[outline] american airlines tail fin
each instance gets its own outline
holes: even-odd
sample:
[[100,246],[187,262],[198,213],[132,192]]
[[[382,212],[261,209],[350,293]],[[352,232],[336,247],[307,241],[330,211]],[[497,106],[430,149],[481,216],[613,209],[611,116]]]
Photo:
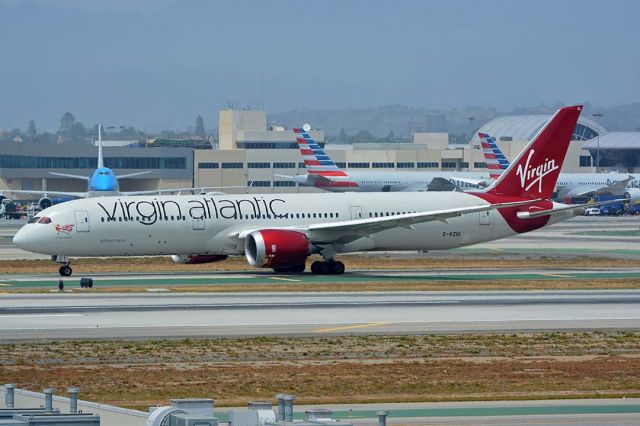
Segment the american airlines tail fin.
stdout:
[[484,133],[478,133],[479,137],[481,140],[481,145],[487,166],[489,170],[490,178],[495,179],[499,178],[503,171],[507,169],[509,165],[509,162],[504,155],[496,143],[495,139],[489,135]]
[[296,135],[297,143],[301,153],[306,169],[309,174],[314,174],[326,177],[348,177],[347,173],[339,168],[336,164],[325,152],[311,137],[305,130],[298,128],[292,129]]
[[490,194],[534,198],[551,198],[571,140],[572,135],[583,106],[579,105],[560,108],[552,117],[539,131],[527,146],[493,184],[484,191]]

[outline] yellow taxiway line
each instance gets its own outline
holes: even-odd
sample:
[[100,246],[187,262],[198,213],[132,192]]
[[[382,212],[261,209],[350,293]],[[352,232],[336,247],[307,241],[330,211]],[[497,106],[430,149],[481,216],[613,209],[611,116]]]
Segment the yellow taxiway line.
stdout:
[[268,277],[271,279],[276,280],[286,281],[295,282],[299,282],[303,280],[287,278],[279,277]]

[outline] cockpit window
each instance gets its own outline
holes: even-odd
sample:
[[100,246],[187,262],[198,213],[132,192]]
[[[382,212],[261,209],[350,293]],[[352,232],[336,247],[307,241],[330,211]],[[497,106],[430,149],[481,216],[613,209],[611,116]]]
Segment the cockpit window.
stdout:
[[43,217],[45,216],[41,217],[39,221],[38,220],[38,224],[47,224],[51,223],[51,219],[48,217]]
[[34,216],[29,219],[27,223],[30,224],[38,222],[38,221],[40,218],[41,217]]

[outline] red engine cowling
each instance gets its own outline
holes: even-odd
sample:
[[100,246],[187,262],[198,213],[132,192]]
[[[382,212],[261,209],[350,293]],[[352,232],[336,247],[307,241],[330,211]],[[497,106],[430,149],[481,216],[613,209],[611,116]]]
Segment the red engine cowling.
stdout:
[[249,264],[256,267],[269,268],[282,268],[299,266],[305,262],[309,254],[309,241],[306,235],[296,231],[278,230],[271,230],[267,229],[250,233],[245,240],[245,254]]
[[227,259],[228,256],[224,255],[172,255],[171,258],[175,263],[186,264],[197,264],[218,262]]

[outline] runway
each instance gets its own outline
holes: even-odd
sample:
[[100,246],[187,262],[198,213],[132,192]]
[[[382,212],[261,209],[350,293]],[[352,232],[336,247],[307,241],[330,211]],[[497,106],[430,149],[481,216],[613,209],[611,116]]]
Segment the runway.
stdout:
[[18,294],[0,296],[0,340],[108,338],[134,339],[164,337],[211,336],[280,336],[366,334],[476,333],[554,330],[569,330],[640,329],[640,290],[603,290],[599,291],[489,292],[377,292],[331,293],[155,294]]
[[[283,275],[275,274],[270,270],[255,270],[248,272],[174,273],[126,273],[90,274],[96,288],[133,288],[137,287],[156,288],[183,286],[204,286],[247,285],[250,292],[250,285],[279,284],[349,283],[355,286],[359,284],[395,282],[462,281],[484,281],[505,280],[509,281],[526,280],[569,280],[573,281],[591,279],[640,279],[640,268],[629,268],[573,269],[569,268],[559,269],[532,268],[526,269],[508,270],[487,268],[481,271],[466,269],[453,269],[444,271],[400,270],[359,270],[336,276],[313,275],[309,273],[300,275]],[[19,275],[4,275],[0,282],[0,288],[13,289],[38,288],[57,288],[59,276],[50,274]],[[80,288],[79,282],[82,275],[78,275],[64,279],[66,289]]]

